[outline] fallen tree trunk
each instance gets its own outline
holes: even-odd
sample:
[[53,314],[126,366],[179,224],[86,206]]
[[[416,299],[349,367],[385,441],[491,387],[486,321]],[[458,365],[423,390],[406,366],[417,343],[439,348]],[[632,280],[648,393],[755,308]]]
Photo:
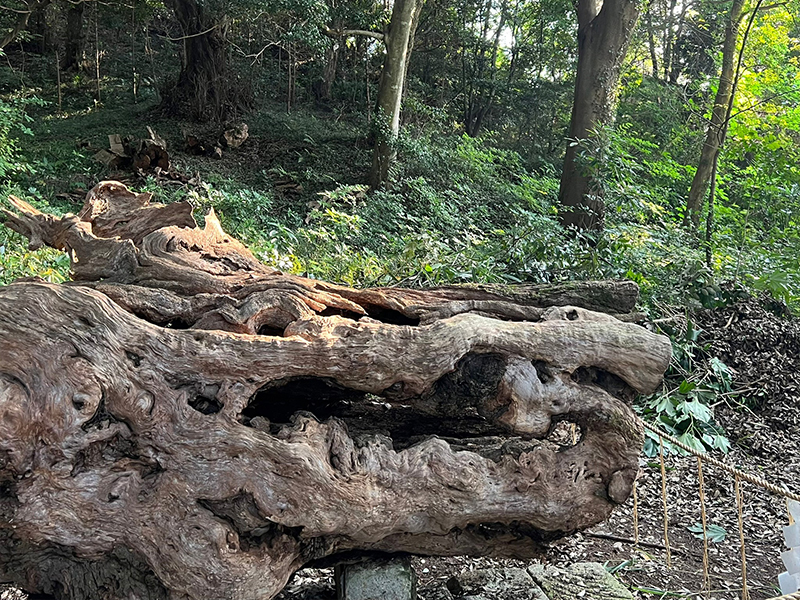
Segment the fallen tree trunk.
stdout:
[[[581,283],[563,286],[465,286],[420,290],[390,288],[358,290],[284,274],[262,264],[241,244],[224,233],[212,211],[196,229],[190,204],[151,205],[149,194],[133,194],[117,182],[103,182],[90,192],[81,214],[55,218],[12,198],[15,212],[5,211],[7,226],[29,237],[32,249],[46,244],[70,253],[75,281],[67,283],[19,282],[0,289],[0,578],[30,591],[71,599],[250,599],[274,597],[297,568],[349,552],[407,552],[438,555],[481,554],[524,557],[539,553],[547,542],[598,523],[630,496],[643,435],[628,403],[634,393],[655,390],[671,357],[668,339],[582,306],[614,312],[630,312],[636,300],[636,285],[628,282]],[[578,443],[555,443],[547,437],[564,421],[578,425]]]

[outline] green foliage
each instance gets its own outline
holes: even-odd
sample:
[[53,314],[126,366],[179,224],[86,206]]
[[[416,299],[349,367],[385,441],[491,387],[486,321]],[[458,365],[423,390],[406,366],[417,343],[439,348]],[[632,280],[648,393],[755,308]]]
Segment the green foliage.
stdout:
[[702,539],[706,538],[710,543],[720,543],[725,541],[727,534],[727,532],[724,527],[714,524],[707,524],[704,536],[703,527],[701,523],[696,523],[686,529],[691,532],[695,538]]
[[[665,389],[649,398],[638,407],[643,416],[656,421],[659,427],[686,445],[702,452],[712,450],[727,452],[730,448],[730,443],[723,431],[714,421],[713,406],[720,399],[734,397],[732,371],[716,357],[712,356],[698,342],[702,330],[695,328],[691,321],[687,319],[685,332],[670,331],[673,351],[671,364],[665,378]],[[659,451],[659,437],[648,429],[644,450],[646,456],[656,456]],[[682,449],[673,447],[669,442],[664,441],[665,448],[673,452],[684,453]]]
[[19,142],[16,136],[21,135],[30,136],[34,135],[29,126],[33,119],[28,113],[26,109],[32,106],[42,106],[44,102],[35,98],[18,98],[7,100],[0,98],[0,180],[9,177],[26,169],[26,165],[18,161]]
[[49,249],[31,251],[26,248],[27,241],[3,228],[0,232],[0,285],[6,285],[19,278],[38,277],[50,282],[57,283],[67,280],[70,265],[68,256],[64,253]]

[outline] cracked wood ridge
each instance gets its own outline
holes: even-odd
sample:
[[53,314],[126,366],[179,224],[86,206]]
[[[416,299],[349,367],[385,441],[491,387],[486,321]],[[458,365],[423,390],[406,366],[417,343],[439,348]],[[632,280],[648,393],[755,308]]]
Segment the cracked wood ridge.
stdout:
[[[602,282],[544,286],[458,286],[419,290],[391,288],[358,290],[281,273],[260,263],[241,243],[224,233],[213,211],[197,229],[188,202],[160,205],[116,182],[103,182],[90,192],[81,213],[60,218],[41,213],[14,197],[5,224],[29,238],[32,249],[47,245],[70,253],[74,281],[59,285],[27,280],[0,288],[0,580],[13,582],[26,590],[69,599],[270,599],[298,568],[358,552],[531,556],[552,540],[601,522],[630,494],[643,437],[628,401],[637,392],[652,392],[659,384],[670,357],[669,341],[625,320],[639,293],[632,282]],[[577,423],[579,441],[552,438],[564,423]]]

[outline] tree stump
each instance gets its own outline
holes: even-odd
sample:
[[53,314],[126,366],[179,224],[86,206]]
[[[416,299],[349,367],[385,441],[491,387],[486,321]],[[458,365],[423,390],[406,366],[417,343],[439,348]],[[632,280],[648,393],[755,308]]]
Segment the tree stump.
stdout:
[[[546,543],[603,521],[630,494],[644,435],[628,403],[636,392],[652,392],[660,383],[672,352],[668,339],[604,313],[630,313],[639,291],[631,281],[542,286],[459,286],[420,290],[392,288],[359,290],[282,273],[259,262],[241,243],[225,234],[212,211],[197,229],[188,202],[160,205],[116,182],[102,182],[90,192],[80,214],[55,218],[12,197],[13,211],[5,211],[6,225],[28,237],[32,249],[46,244],[70,253],[74,281],[59,285],[27,280],[0,288],[0,578],[26,590],[68,599],[269,599],[276,595],[296,569],[348,554],[389,552],[526,557],[540,553]],[[577,424],[578,443],[551,441],[561,422]]]

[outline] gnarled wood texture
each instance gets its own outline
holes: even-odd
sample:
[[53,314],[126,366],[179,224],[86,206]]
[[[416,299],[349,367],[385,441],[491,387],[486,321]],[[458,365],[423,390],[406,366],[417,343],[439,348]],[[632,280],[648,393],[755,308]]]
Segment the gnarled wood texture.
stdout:
[[[55,218],[12,198],[15,211],[5,211],[6,225],[28,237],[32,248],[48,245],[70,253],[75,281],[60,285],[29,281],[0,288],[0,581],[12,581],[25,589],[69,599],[270,599],[300,566],[348,552],[401,551],[425,554],[488,554],[530,557],[547,542],[603,521],[630,494],[643,435],[628,404],[632,394],[656,389],[671,356],[669,340],[605,313],[628,313],[638,294],[633,283],[607,282],[552,286],[464,286],[419,290],[389,288],[358,290],[281,273],[260,263],[244,246],[224,233],[212,211],[196,229],[188,203],[159,205],[115,182],[103,182],[90,192],[81,214]],[[547,437],[564,421],[579,425],[579,442],[556,444]]]

